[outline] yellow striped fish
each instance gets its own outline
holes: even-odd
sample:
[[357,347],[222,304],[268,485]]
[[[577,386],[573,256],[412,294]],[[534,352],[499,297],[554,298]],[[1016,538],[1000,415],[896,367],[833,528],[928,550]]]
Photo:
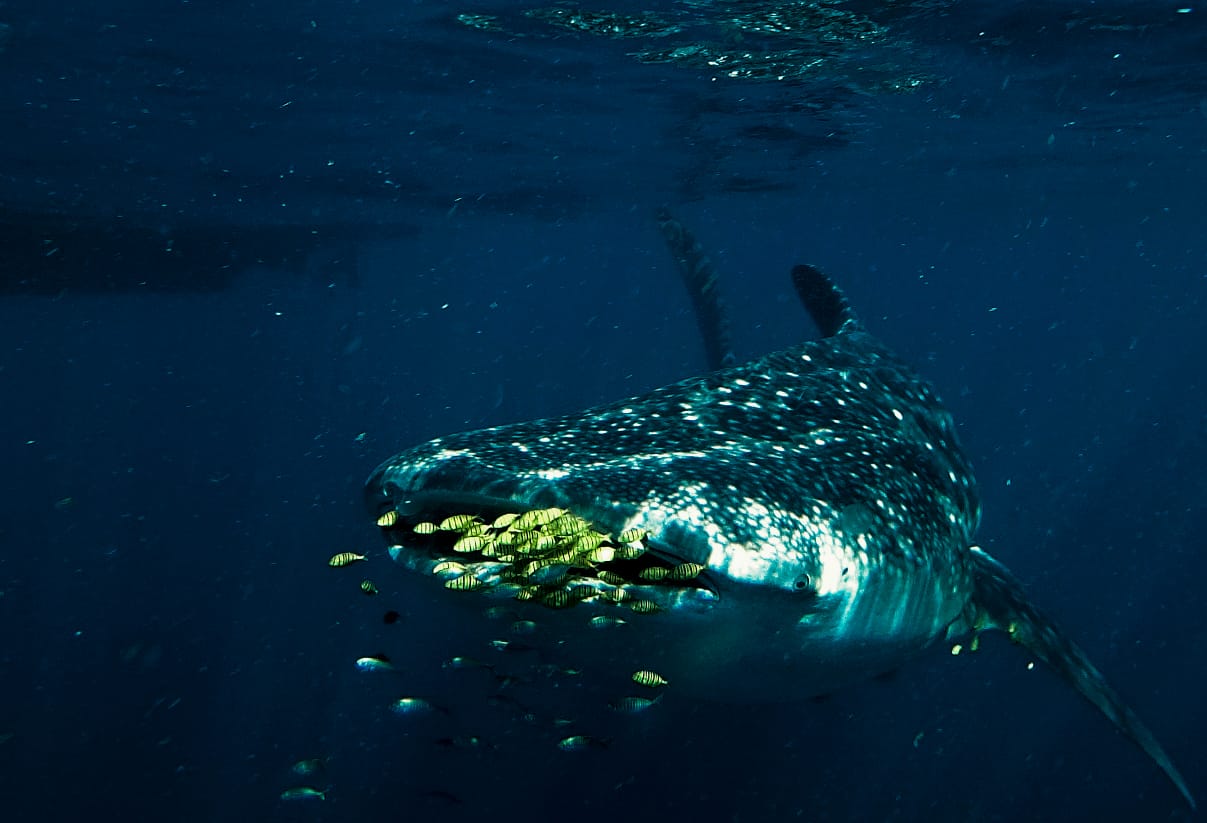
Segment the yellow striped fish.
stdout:
[[608,570],[600,570],[597,574],[598,579],[607,584],[614,586],[623,586],[630,581],[622,575]]
[[503,530],[512,525],[519,516],[517,513],[505,513],[496,517],[492,523],[492,528],[499,530]]
[[640,544],[634,543],[625,544],[615,547],[616,551],[616,558],[622,560],[631,560],[639,558],[645,553],[645,550]]
[[432,574],[437,575],[445,575],[450,574],[459,575],[465,572],[466,568],[463,564],[455,561],[446,560],[438,563],[432,568]]
[[674,581],[682,581],[689,580],[696,577],[705,569],[704,565],[697,563],[684,563],[676,566],[670,570],[667,579]]
[[478,516],[469,514],[460,514],[451,516],[446,518],[440,523],[438,528],[442,531],[464,531],[473,526],[480,524],[481,520]]
[[632,674],[631,679],[639,685],[651,688],[655,688],[668,685],[669,681],[659,674],[649,670],[639,670]]
[[465,536],[457,540],[453,547],[453,551],[459,553],[468,553],[481,551],[487,545],[488,541],[486,537],[478,535],[473,535],[469,536]]
[[328,561],[329,566],[334,567],[344,567],[356,562],[366,560],[366,556],[350,552],[342,552],[334,555]]
[[532,510],[521,514],[514,524],[515,528],[522,530],[530,530],[550,523],[565,513],[564,510],[557,508],[550,508],[548,509]]
[[471,573],[466,573],[456,577],[445,581],[444,586],[445,588],[456,591],[476,591],[487,585],[477,578]]

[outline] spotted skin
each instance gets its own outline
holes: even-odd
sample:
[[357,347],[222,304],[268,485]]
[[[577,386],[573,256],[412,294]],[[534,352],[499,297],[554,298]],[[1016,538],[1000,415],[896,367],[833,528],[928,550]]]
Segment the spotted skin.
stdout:
[[1156,741],[1073,643],[1031,604],[1007,570],[971,543],[980,519],[980,505],[970,464],[959,444],[952,419],[926,382],[864,329],[837,288],[816,268],[797,266],[793,284],[824,337],[632,398],[576,413],[441,437],[407,450],[382,464],[368,480],[367,497],[374,516],[391,509],[407,520],[431,519],[465,509],[486,515],[558,506],[586,518],[602,531],[646,530],[651,551],[672,563],[700,563],[702,584],[717,594],[715,602],[660,605],[654,618],[669,628],[649,638],[671,679],[737,698],[807,696],[888,669],[940,638],[1001,627],[1051,665],[1155,760],[1193,806],[1186,784]]

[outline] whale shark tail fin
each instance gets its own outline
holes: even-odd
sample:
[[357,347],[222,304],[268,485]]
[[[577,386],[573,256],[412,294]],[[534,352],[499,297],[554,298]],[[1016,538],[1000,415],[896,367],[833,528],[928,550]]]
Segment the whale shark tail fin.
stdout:
[[688,230],[664,207],[658,210],[657,219],[661,231],[673,256],[690,297],[704,343],[710,371],[735,365],[737,361],[733,351],[727,310],[719,292],[717,272],[695,236]]
[[802,303],[817,326],[823,337],[829,337],[858,330],[861,326],[846,297],[830,278],[814,266],[803,264],[794,267],[792,273],[793,284]]
[[1108,683],[1083,651],[1044,614],[1031,604],[1018,581],[1008,569],[979,548],[972,547],[972,567],[974,583],[974,595],[962,620],[953,625],[951,634],[997,628],[1007,632],[1013,641],[1023,646],[1058,673],[1114,723],[1116,727],[1141,748],[1165,773],[1194,810],[1196,804],[1182,776],[1153,735]]

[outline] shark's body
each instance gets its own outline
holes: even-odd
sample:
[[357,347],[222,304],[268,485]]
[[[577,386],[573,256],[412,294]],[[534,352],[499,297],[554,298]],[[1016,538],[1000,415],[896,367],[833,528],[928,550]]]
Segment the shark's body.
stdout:
[[[971,467],[958,442],[951,417],[916,373],[865,331],[837,289],[817,270],[801,265],[792,274],[797,291],[823,334],[823,338],[625,400],[565,416],[446,436],[401,453],[377,468],[367,484],[368,499],[376,514],[392,509],[409,523],[458,511],[493,513],[551,507],[570,509],[613,535],[634,527],[646,530],[651,551],[667,561],[699,563],[706,567],[696,586],[646,589],[663,611],[600,653],[658,659],[672,681],[707,695],[735,699],[791,699],[824,692],[855,678],[882,673],[940,638],[1000,627],[1061,673],[1153,758],[1193,805],[1185,783],[1155,740],[1074,644],[1029,603],[1009,571],[971,544],[981,512]],[[564,643],[574,630],[567,618],[556,643]]]

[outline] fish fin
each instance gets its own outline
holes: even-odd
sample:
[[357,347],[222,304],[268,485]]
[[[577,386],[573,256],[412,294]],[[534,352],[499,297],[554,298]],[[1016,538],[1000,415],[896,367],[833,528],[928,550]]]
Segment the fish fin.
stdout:
[[1155,762],[1177,788],[1193,810],[1196,804],[1182,776],[1153,735],[1108,683],[1082,650],[1045,615],[1030,602],[1018,581],[1010,571],[978,547],[971,547],[974,594],[969,609],[954,630],[971,630],[975,632],[990,628],[998,628],[1008,633],[1013,641],[1025,647],[1067,681],[1085,698],[1094,705]]
[[839,334],[852,332],[860,329],[861,325],[843,293],[830,278],[814,266],[803,264],[794,267],[792,273],[793,284],[802,303],[817,326],[823,337],[830,337]]
[[716,270],[693,234],[689,231],[664,207],[659,209],[657,219],[664,238],[671,251],[691,300],[705,348],[710,371],[736,365],[736,357],[733,351],[727,310],[719,291]]

